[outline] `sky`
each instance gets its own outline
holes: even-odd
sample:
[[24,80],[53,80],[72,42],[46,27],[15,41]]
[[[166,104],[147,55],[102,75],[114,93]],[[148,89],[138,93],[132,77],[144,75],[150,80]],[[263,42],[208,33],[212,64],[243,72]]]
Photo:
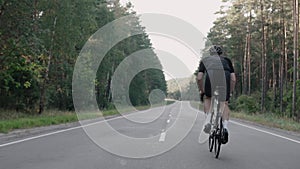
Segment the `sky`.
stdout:
[[[209,31],[217,17],[214,13],[218,11],[223,3],[219,0],[187,0],[183,1],[173,0],[120,0],[123,4],[129,1],[133,4],[134,8],[133,8],[138,14],[149,13],[155,13],[166,14],[182,19],[196,27],[202,34],[206,37]],[[169,38],[150,34],[150,38],[154,48],[165,51],[171,53],[177,57],[182,63],[190,70],[188,71],[178,69],[178,62],[174,61],[174,64],[170,63],[170,57],[162,54],[157,54],[164,68],[165,73],[167,80],[175,78],[179,78],[190,77],[194,73],[198,66],[200,59],[191,51],[179,42]]]

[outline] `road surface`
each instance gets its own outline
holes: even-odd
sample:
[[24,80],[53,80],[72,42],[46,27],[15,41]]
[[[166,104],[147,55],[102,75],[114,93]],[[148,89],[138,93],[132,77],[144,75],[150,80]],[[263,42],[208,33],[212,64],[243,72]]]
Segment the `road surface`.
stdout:
[[[286,169],[299,169],[300,160],[300,138],[283,132],[233,121],[229,124],[230,138],[229,143],[221,148],[220,159],[215,159],[213,153],[208,152],[208,144],[198,144],[198,139],[204,120],[204,114],[190,107],[189,102],[178,102],[162,109],[156,108],[149,110],[145,113],[137,113],[129,115],[131,120],[144,120],[145,122],[154,121],[144,124],[132,122],[123,117],[112,118],[108,120],[110,126],[124,136],[140,139],[147,138],[153,138],[143,146],[138,143],[133,147],[129,142],[127,147],[123,147],[125,143],[115,140],[119,137],[107,131],[101,131],[107,123],[99,121],[84,128],[90,131],[98,130],[99,136],[92,132],[87,134],[82,127],[77,127],[50,133],[44,133],[38,136],[28,137],[11,142],[0,143],[0,169],[219,169]],[[97,145],[97,139],[111,143],[111,145],[104,147]],[[126,155],[139,156],[145,155],[145,158],[134,158],[122,157]],[[176,137],[183,138],[176,146],[168,146],[175,143]],[[158,115],[157,111],[163,111],[158,119],[153,120],[152,115]],[[181,136],[176,136],[170,130],[177,131]],[[186,122],[194,122],[191,129]],[[184,123],[175,123],[181,117]],[[120,150],[119,154],[110,151]],[[87,136],[94,135],[93,139]]]

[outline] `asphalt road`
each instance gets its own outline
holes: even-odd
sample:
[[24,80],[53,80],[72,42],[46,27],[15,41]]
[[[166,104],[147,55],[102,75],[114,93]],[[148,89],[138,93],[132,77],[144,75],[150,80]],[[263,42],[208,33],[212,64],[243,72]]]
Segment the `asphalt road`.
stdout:
[[[190,107],[188,102],[177,102],[176,104],[170,105],[164,109],[156,108],[145,112],[132,114],[125,118],[121,117],[114,118],[107,120],[109,122],[101,121],[87,125],[84,127],[77,127],[53,133],[44,133],[38,136],[32,137],[29,136],[16,142],[0,143],[0,169],[116,169],[225,169],[299,169],[300,160],[300,139],[299,137],[275,130],[260,127],[233,121],[229,125],[230,139],[228,144],[222,147],[219,159],[215,159],[213,153],[208,152],[208,144],[198,144],[198,139],[204,120],[204,114]],[[144,122],[144,124],[133,122],[129,120]],[[108,131],[107,123],[111,127]],[[160,115],[158,119],[153,118]]]

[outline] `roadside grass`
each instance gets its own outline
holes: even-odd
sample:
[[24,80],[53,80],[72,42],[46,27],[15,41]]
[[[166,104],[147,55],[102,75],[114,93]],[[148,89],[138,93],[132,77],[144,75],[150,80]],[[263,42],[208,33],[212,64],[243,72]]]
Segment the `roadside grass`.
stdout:
[[203,108],[203,104],[201,102],[197,101],[190,101],[190,103],[191,107],[196,108],[194,109],[201,110],[202,112]]
[[28,115],[11,111],[9,111],[9,113],[1,111],[0,126],[0,133],[7,133],[15,129],[24,129],[28,128],[46,126],[60,124],[74,122],[78,121],[76,114],[73,112],[50,111],[45,112],[41,115]]
[[[41,115],[21,113],[9,110],[0,110],[0,133],[7,133],[13,130],[18,129],[26,129],[36,127],[48,126],[53,125],[69,123],[78,121],[78,117],[76,113],[74,112],[68,111],[48,110],[46,111]],[[93,119],[101,117],[105,117],[119,114],[119,112],[115,109],[111,109],[113,110],[105,110],[101,112],[103,113],[83,113],[79,115],[79,120]],[[135,108],[138,110],[145,110],[150,108],[150,106],[139,106]],[[169,101],[168,100],[167,105],[174,103],[174,102]],[[153,107],[157,107],[161,105],[156,105]]]
[[297,132],[300,132],[300,123],[299,123],[292,119],[287,117],[283,117],[272,113],[256,114],[248,114],[241,112],[231,112],[231,117],[244,120],[254,122],[263,125],[271,127],[273,127],[285,130]]
[[[166,101],[165,103],[160,103],[152,105],[153,109],[154,108],[156,107],[160,107],[165,105],[169,105],[175,103],[175,101],[168,101],[170,100]],[[143,106],[139,106],[135,108],[138,110],[146,110],[150,108],[151,108],[151,105],[147,105]]]
[[[300,133],[300,123],[299,123],[292,119],[287,117],[283,117],[273,113],[255,114],[249,114],[242,112],[237,112],[231,111],[230,117],[233,118],[244,120],[251,122],[252,122],[266,126],[271,127],[277,128],[289,131],[297,132]],[[196,109],[199,109],[199,105],[200,106],[200,110],[203,110],[203,104],[199,102],[190,102],[191,106]]]

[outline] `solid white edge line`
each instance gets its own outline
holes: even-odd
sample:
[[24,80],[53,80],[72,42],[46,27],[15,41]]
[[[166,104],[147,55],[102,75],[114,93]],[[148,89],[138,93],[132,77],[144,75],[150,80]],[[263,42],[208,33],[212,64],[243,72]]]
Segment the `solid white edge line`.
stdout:
[[260,129],[254,127],[239,123],[235,121],[230,120],[232,121],[229,122],[237,125],[238,125],[254,130],[267,134],[280,138],[288,140],[292,142],[300,144],[300,141],[296,140],[283,136],[270,132]]
[[7,143],[3,144],[0,145],[0,148],[3,147],[19,143],[32,140],[45,137],[48,136],[61,133],[77,129],[87,127],[98,124],[108,121],[115,120],[122,118],[124,116],[119,116],[114,118],[108,119],[104,119],[100,121],[84,125],[82,125],[75,127],[70,128],[49,133],[36,136],[23,139]]
[[3,147],[19,143],[27,141],[36,139],[52,135],[65,132],[68,131],[69,131],[81,128],[83,126],[76,126],[78,127],[69,128],[64,130],[60,130],[58,131],[45,134],[32,137],[31,137],[24,139],[11,142],[3,144],[0,145],[0,148]]
[[[104,119],[98,122],[90,123],[91,124],[82,125],[75,127],[66,129],[53,132],[36,136],[23,139],[15,141],[2,144],[0,144],[0,148],[19,143],[36,139],[41,138],[48,136],[65,132],[73,130],[90,126],[98,124],[109,121],[114,120],[120,119],[125,117],[128,116],[140,113],[141,112],[137,112],[133,113],[126,115],[116,117],[109,119]],[[172,104],[170,105],[166,105],[172,107],[170,106],[174,104]],[[79,122],[80,124],[80,121]]]
[[[300,144],[300,141],[296,140],[283,136],[273,133],[260,129],[253,127],[243,124],[237,122],[232,120],[231,120],[228,122],[238,125],[254,130],[267,134],[280,138],[296,143]],[[191,106],[189,107],[193,109],[194,109],[203,113],[204,113],[203,111],[196,109]]]

